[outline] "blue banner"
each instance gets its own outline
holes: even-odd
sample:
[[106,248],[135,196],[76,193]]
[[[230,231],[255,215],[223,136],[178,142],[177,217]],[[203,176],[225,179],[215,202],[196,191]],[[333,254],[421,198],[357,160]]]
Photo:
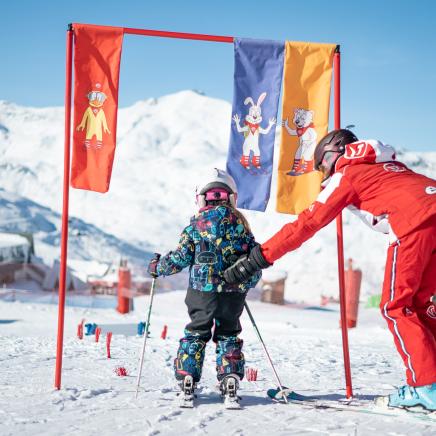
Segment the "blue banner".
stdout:
[[234,89],[230,141],[227,162],[227,170],[235,179],[238,189],[238,208],[261,211],[265,211],[269,198],[272,172],[276,123],[284,60],[284,42],[235,38],[234,45],[235,56]]

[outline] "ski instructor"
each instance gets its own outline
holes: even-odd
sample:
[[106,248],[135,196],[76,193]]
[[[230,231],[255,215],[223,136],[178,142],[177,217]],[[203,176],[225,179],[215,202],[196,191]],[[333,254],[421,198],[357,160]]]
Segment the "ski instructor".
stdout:
[[296,249],[318,231],[329,223],[346,207],[356,213],[374,230],[390,234],[380,308],[394,339],[396,347],[406,366],[407,385],[400,387],[397,392],[382,398],[380,402],[392,407],[407,407],[422,406],[429,410],[436,410],[436,307],[430,300],[436,292],[436,180],[415,173],[405,165],[395,160],[395,152],[392,147],[375,140],[360,140],[349,130],[341,129],[330,132],[317,145],[314,156],[315,169],[323,173],[323,189],[313,204],[299,215],[297,220],[286,225],[264,244],[255,246],[250,253],[239,258],[237,262],[224,272],[225,279],[230,283],[242,283],[258,270],[268,267],[285,254]]

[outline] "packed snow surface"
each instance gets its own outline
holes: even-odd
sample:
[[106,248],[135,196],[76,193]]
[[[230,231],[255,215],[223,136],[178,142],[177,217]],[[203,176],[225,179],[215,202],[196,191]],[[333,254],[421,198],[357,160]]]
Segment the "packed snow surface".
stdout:
[[[183,302],[185,291],[158,292],[154,301],[151,323],[151,334],[147,344],[139,398],[134,399],[142,337],[136,336],[137,323],[145,318],[148,297],[136,298],[134,312],[123,316],[111,309],[66,307],[62,386],[60,391],[54,389],[57,307],[53,305],[6,301],[11,297],[0,299],[0,362],[1,366],[0,431],[1,436],[74,435],[227,435],[428,435],[436,433],[435,424],[414,418],[406,413],[398,417],[328,410],[308,409],[298,405],[276,404],[266,397],[266,389],[277,386],[246,313],[241,318],[247,367],[258,369],[258,380],[254,382],[241,381],[242,410],[224,410],[216,385],[213,342],[208,345],[198,399],[198,407],[192,410],[177,408],[176,385],[173,375],[173,363],[179,339],[188,320]],[[325,398],[343,397],[345,392],[340,331],[338,327],[338,311],[335,305],[328,306],[331,311],[305,310],[248,300],[251,309],[283,383],[304,394],[316,394]],[[363,398],[369,398],[392,391],[394,386],[404,383],[403,366],[379,312],[375,309],[361,309],[357,328],[349,332],[354,393]],[[93,336],[76,337],[77,326],[82,320],[102,326],[102,333],[97,344]],[[113,332],[110,360],[106,356],[105,337],[108,331]],[[113,370],[120,366],[127,369],[128,377],[118,377]],[[167,340],[159,338],[164,325],[168,325]]]

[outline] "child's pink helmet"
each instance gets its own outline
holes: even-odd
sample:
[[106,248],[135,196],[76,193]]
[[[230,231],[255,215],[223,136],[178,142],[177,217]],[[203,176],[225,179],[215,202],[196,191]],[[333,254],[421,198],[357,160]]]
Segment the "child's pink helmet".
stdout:
[[236,207],[237,199],[237,187],[233,177],[229,175],[226,171],[220,169],[214,168],[196,188],[196,197],[197,203],[200,208],[205,207],[208,201],[227,201],[234,207]]

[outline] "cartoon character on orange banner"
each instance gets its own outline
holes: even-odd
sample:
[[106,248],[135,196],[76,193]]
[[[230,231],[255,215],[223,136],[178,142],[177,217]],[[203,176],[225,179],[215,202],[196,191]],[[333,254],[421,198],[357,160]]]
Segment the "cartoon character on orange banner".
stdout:
[[294,163],[291,171],[287,173],[288,175],[295,176],[314,171],[314,164],[313,157],[317,142],[317,134],[313,123],[314,111],[300,108],[296,108],[294,111],[294,115],[293,122],[296,127],[295,130],[289,127],[287,118],[282,124],[291,136],[298,136],[299,140],[299,145],[294,158]]
[[244,134],[243,153],[240,160],[241,165],[246,169],[250,169],[250,154],[253,153],[252,164],[255,168],[259,169],[261,168],[260,161],[259,136],[261,134],[268,134],[272,127],[276,122],[275,118],[269,119],[269,124],[267,128],[260,127],[260,123],[262,122],[261,109],[260,105],[266,97],[267,93],[263,92],[258,99],[257,104],[254,104],[252,97],[247,97],[244,102],[244,105],[251,104],[249,111],[245,118],[244,127],[240,127],[240,119],[237,113],[233,117],[238,132]]
[[[101,148],[103,144],[102,140],[103,136],[103,132],[109,134],[111,133],[108,127],[106,117],[102,107],[107,97],[102,91],[97,90],[93,90],[86,95],[89,101],[89,105],[83,115],[81,123],[76,128],[77,131],[83,131],[86,127],[86,138],[83,145],[87,148],[91,148],[91,142],[94,136],[96,137],[96,145],[97,149]],[[97,83],[96,88],[100,88],[102,86]]]

